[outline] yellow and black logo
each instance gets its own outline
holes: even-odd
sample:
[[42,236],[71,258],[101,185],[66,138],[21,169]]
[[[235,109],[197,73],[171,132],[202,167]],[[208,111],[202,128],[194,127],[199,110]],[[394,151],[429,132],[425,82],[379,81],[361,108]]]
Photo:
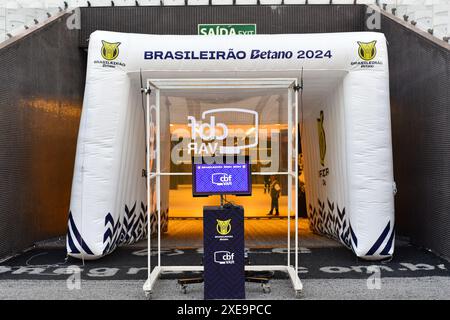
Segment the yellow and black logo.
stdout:
[[217,227],[216,225],[217,232],[221,235],[228,235],[231,231],[231,219],[225,220],[218,220],[217,218]]
[[323,124],[324,118],[324,113],[321,109],[320,114],[320,116],[317,120],[317,124],[319,140],[320,158],[320,162],[322,166],[325,166],[326,145],[326,139],[325,132]]
[[358,54],[360,58],[366,61],[370,61],[370,60],[374,59],[377,53],[376,46],[376,40],[369,42],[361,42],[359,41],[357,42],[359,46],[358,49]]
[[103,47],[102,45],[101,52],[102,56],[105,60],[110,61],[117,59],[117,58],[119,55],[119,47],[121,43],[119,42],[115,43],[111,43],[102,40]]

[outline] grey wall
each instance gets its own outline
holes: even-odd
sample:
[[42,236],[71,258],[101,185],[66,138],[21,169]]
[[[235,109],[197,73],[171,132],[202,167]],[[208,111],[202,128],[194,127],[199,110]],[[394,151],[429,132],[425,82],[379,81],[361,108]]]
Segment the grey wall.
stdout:
[[391,109],[393,138],[394,172],[398,190],[396,201],[396,225],[398,234],[408,236],[413,243],[429,248],[442,255],[450,257],[450,46],[440,44],[427,35],[420,36],[409,27],[402,25],[383,15],[381,23],[381,27],[388,41],[390,76]]
[[67,31],[65,16],[20,39],[0,48],[0,258],[32,245],[36,241],[64,234],[66,230],[68,210],[74,159],[84,85],[85,71],[85,54],[79,47],[79,31]]

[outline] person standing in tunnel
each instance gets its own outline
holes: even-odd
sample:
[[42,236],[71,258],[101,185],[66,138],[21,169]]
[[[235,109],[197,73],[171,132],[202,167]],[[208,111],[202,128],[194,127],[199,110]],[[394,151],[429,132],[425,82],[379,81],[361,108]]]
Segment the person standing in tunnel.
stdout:
[[270,192],[271,202],[271,208],[268,214],[269,215],[273,215],[273,211],[275,208],[275,216],[279,216],[279,196],[280,198],[281,189],[280,185],[275,176],[271,176]]
[[264,175],[264,194],[267,193],[271,192],[270,191],[271,177],[268,175]]
[[303,156],[301,152],[298,157],[299,158],[298,163],[299,164],[298,169],[299,176],[298,187],[298,211],[297,213],[299,217],[303,218],[307,218],[306,198],[305,191],[305,179],[303,161]]

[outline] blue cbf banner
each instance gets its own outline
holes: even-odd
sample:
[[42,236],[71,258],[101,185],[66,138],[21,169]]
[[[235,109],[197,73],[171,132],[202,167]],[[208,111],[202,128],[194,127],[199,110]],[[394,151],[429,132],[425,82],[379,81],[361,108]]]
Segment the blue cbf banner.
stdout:
[[245,299],[244,241],[244,211],[242,206],[218,207],[210,207],[206,206],[203,211],[204,231],[204,299]]

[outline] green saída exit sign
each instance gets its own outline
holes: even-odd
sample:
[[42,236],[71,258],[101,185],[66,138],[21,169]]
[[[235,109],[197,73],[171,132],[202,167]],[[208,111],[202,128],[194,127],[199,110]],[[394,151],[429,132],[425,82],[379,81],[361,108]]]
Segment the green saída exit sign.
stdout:
[[198,34],[201,35],[252,35],[256,34],[256,24],[198,24]]

